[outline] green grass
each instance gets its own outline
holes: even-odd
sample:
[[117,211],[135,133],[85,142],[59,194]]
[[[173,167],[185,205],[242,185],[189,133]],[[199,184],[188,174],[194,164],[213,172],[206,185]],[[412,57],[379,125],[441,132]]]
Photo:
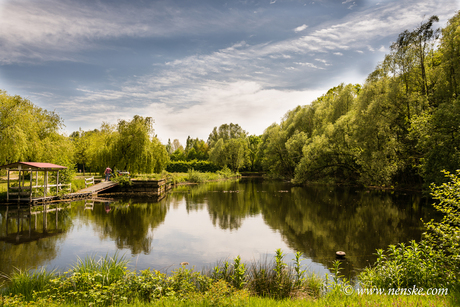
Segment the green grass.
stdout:
[[[448,297],[434,296],[409,296],[405,297],[395,296],[382,296],[378,295],[362,296],[357,295],[345,296],[336,294],[327,296],[323,298],[315,300],[308,298],[299,298],[279,300],[271,298],[265,298],[238,293],[223,297],[216,296],[211,298],[212,292],[200,296],[192,297],[187,299],[181,300],[174,298],[162,298],[158,300],[150,302],[146,302],[135,300],[129,303],[114,304],[114,306],[145,307],[156,306],[170,307],[193,306],[202,307],[217,306],[236,306],[259,307],[327,307],[335,306],[362,307],[401,307],[405,306],[409,307],[436,306],[456,306]],[[52,306],[88,306],[88,304],[80,303],[76,303],[56,302],[49,298],[42,298],[26,304],[20,296],[14,297],[0,297],[0,306]],[[102,306],[95,303],[94,306]]]

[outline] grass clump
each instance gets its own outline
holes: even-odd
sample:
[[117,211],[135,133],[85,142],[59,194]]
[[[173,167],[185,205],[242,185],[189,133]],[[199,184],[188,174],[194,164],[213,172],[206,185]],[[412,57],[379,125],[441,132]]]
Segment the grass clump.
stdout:
[[7,294],[10,296],[21,296],[25,301],[29,301],[33,299],[33,295],[35,291],[40,291],[44,290],[49,283],[51,279],[55,278],[56,271],[48,271],[44,268],[39,269],[35,270],[23,270],[16,268],[14,272],[9,275],[3,274],[2,273],[2,277],[7,281],[8,285],[7,289],[0,292],[4,295]]

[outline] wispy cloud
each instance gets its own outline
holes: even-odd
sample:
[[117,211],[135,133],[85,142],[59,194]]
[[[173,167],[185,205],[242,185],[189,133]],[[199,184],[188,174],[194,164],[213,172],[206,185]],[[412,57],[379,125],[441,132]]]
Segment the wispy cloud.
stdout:
[[347,8],[350,10],[354,7],[356,6],[356,2],[354,2]]
[[294,29],[294,32],[300,32],[304,30],[308,27],[306,24],[304,24]]
[[[76,52],[87,50],[95,50],[108,47],[101,43],[124,37],[128,38],[142,38],[153,37],[164,38],[173,35],[183,35],[187,33],[206,33],[229,27],[251,27],[255,24],[246,12],[235,12],[230,10],[224,14],[220,11],[207,7],[206,9],[196,8],[181,9],[168,5],[168,2],[153,2],[141,7],[128,2],[117,5],[109,5],[99,1],[91,2],[77,2],[69,0],[44,0],[38,1],[24,0],[0,2],[0,63],[8,63],[28,61],[83,60]],[[259,26],[263,26],[264,21],[258,18]]]

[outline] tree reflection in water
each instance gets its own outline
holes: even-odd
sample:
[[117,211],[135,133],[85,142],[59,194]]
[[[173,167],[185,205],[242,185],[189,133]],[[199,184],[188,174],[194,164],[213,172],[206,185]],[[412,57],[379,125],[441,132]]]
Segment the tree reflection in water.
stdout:
[[72,226],[72,220],[70,216],[70,205],[66,204],[56,204],[52,205],[30,207],[7,206],[0,209],[0,272],[9,275],[16,268],[35,268],[42,265],[57,256],[59,243],[64,240],[68,229]]
[[153,237],[149,234],[149,229],[154,229],[164,221],[168,208],[164,203],[150,203],[139,200],[126,199],[113,202],[105,202],[103,206],[95,206],[92,216],[93,226],[101,239],[105,239],[108,237],[114,240],[118,249],[130,249],[132,254],[137,254],[142,253],[147,254],[151,253]]
[[376,260],[374,254],[377,248],[385,248],[390,244],[420,239],[422,230],[420,218],[428,220],[433,211],[430,205],[417,194],[406,195],[376,191],[369,191],[352,188],[339,188],[319,186],[311,187],[296,187],[280,182],[270,182],[251,179],[238,182],[217,183],[188,188],[189,193],[173,194],[172,199],[185,198],[188,208],[199,210],[206,204],[212,223],[223,229],[235,230],[240,228],[245,218],[261,213],[267,225],[280,232],[288,246],[296,251],[300,251],[307,257],[329,268],[335,259],[335,252],[339,250],[346,251],[347,257],[343,264],[349,276],[353,276],[358,271]]

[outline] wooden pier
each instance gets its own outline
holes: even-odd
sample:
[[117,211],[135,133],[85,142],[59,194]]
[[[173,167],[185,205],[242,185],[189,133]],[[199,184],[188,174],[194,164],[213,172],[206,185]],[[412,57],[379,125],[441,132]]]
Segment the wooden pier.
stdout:
[[103,181],[101,182],[96,184],[85,188],[73,194],[85,194],[89,193],[93,194],[97,194],[100,192],[107,190],[116,186],[118,186],[118,184],[117,182],[109,181]]
[[[35,206],[36,205],[53,202],[64,202],[81,199],[89,199],[102,196],[100,195],[124,195],[144,197],[156,197],[157,202],[166,196],[166,192],[172,188],[173,183],[162,179],[160,180],[132,180],[130,185],[120,186],[117,182],[109,181],[105,181],[89,186],[87,182],[84,183],[87,187],[74,193],[63,194],[59,195],[44,195],[32,197],[32,193],[28,192],[28,197],[19,197],[15,199],[10,199],[3,205],[24,204],[29,203]],[[23,189],[29,188],[31,189],[36,187],[31,185],[30,187],[20,187]],[[89,179],[94,183],[94,177]]]
[[52,201],[66,201],[80,199],[84,199],[91,198],[95,196],[99,193],[114,187],[118,186],[118,183],[110,181],[106,182],[103,182],[87,187],[74,193],[66,194],[62,196],[57,196],[34,198],[32,199],[32,203],[36,204],[41,202]]

